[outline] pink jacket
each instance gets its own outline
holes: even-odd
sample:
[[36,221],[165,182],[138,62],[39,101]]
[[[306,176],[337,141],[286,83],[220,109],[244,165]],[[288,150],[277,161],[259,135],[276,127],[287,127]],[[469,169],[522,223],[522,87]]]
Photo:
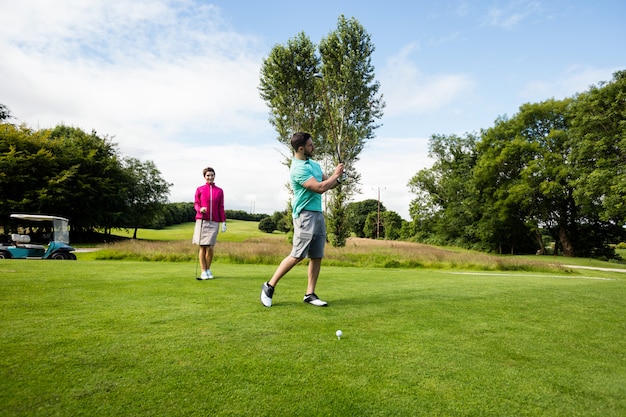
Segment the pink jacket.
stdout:
[[[195,219],[198,220],[202,219],[217,222],[225,222],[226,220],[224,206],[224,194],[222,189],[213,184],[205,184],[205,185],[198,187],[195,194],[194,207],[196,214]],[[199,210],[203,207],[207,207],[206,213],[202,214]]]

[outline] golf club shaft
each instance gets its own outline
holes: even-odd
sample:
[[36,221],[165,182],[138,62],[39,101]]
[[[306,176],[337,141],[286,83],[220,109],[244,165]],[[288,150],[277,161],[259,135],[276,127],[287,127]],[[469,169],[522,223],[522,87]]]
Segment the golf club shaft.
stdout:
[[202,213],[201,223],[200,230],[198,236],[198,253],[196,259],[195,278],[199,278],[198,271],[198,266],[199,262],[201,245],[202,239],[202,234],[204,218],[204,213]]

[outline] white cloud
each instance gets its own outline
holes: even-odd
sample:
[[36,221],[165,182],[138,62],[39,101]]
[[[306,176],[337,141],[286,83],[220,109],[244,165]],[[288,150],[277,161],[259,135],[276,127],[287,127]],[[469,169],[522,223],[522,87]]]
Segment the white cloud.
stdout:
[[255,212],[271,214],[275,211],[284,210],[289,197],[285,185],[289,179],[288,168],[282,164],[283,158],[278,148],[272,145],[260,146],[234,145],[220,145],[216,146],[203,146],[173,149],[151,153],[148,158],[154,161],[166,180],[174,184],[173,190],[169,200],[173,202],[192,202],[197,187],[203,184],[202,170],[209,165],[216,170],[216,184],[225,190],[225,209],[249,211],[253,206]]
[[361,194],[355,197],[355,201],[361,201],[367,199],[377,199],[380,190],[380,200],[388,210],[396,211],[404,220],[411,220],[408,213],[410,202],[416,197],[408,191],[407,183],[421,169],[430,167],[433,161],[428,156],[428,138],[392,138],[380,137],[371,141],[363,152],[355,167],[361,175]]
[[417,44],[411,44],[404,47],[395,55],[389,58],[381,72],[381,90],[385,98],[386,104],[385,114],[391,117],[401,114],[409,113],[421,115],[439,110],[446,107],[471,94],[475,82],[466,74],[425,74],[411,61],[410,56],[413,51],[417,49]]
[[562,99],[573,96],[578,93],[582,93],[588,90],[590,86],[595,85],[602,81],[611,81],[613,73],[619,70],[618,68],[599,68],[574,66],[567,69],[559,76],[555,79],[549,80],[533,80],[528,82],[520,93],[520,98],[528,102],[538,102],[543,101],[549,98]]
[[[227,208],[268,214],[286,208],[288,171],[282,163],[286,149],[281,149],[267,121],[267,111],[257,92],[259,67],[262,61],[256,39],[234,34],[223,22],[218,10],[185,1],[151,1],[119,2],[61,0],[55,3],[31,1],[10,3],[7,14],[20,17],[0,29],[1,78],[0,95],[15,117],[41,128],[63,123],[111,137],[125,155],[154,162],[165,180],[173,184],[170,201],[192,201],[196,187],[202,184],[201,169],[210,165],[217,171],[216,183],[225,189]],[[364,151],[357,167],[362,175],[362,193],[357,199],[373,198],[379,188],[385,206],[408,219],[408,207],[411,197],[405,184],[425,164],[425,140],[376,138]],[[401,112],[424,112],[444,106],[466,91],[470,83],[463,75],[423,76],[407,59],[414,45],[403,51],[388,64],[388,80],[383,85],[387,102]]]
[[[216,169],[216,184],[225,189],[226,209],[250,211],[253,207],[255,212],[271,214],[275,211],[284,210],[290,197],[285,186],[289,180],[288,169],[283,163],[287,149],[277,143],[260,146],[233,145],[205,146],[154,152],[150,154],[148,159],[153,160],[167,181],[174,183],[174,191],[169,198],[171,202],[192,201],[196,187],[203,183],[202,169],[208,165]],[[361,201],[365,199],[377,199],[379,190],[381,201],[387,209],[395,211],[405,219],[410,220],[408,212],[410,202],[415,196],[409,193],[407,183],[420,169],[431,167],[432,161],[427,156],[428,139],[424,138],[390,138],[380,137],[369,142],[355,168],[361,173],[361,193],[354,197],[354,201]]]
[[281,154],[270,145],[263,145],[274,140],[267,119],[267,111],[257,92],[258,76],[261,58],[258,38],[241,36],[224,24],[218,8],[187,0],[103,1],[63,0],[52,2],[27,0],[3,5],[3,14],[14,18],[5,20],[0,28],[0,96],[15,117],[35,128],[52,127],[62,123],[107,136],[118,145],[123,154],[154,162],[166,181],[173,183],[170,201],[192,201],[196,187],[202,183],[201,170],[208,165],[213,165],[226,192],[228,208],[271,212],[284,209],[287,196],[283,185],[288,171],[281,163]]
[[485,18],[484,22],[489,25],[506,29],[512,29],[520,25],[524,21],[541,12],[541,6],[540,2],[532,0],[513,0],[500,7],[494,6],[489,9]]
[[260,55],[254,51],[258,40],[236,34],[223,24],[217,8],[184,1],[138,2],[66,1],[53,2],[12,2],[3,12],[16,17],[0,30],[0,53],[3,57],[0,67],[2,100],[17,118],[44,127],[64,123],[114,136],[126,147],[142,148],[171,144],[172,138],[183,130],[199,137],[237,132],[242,136],[266,124],[264,105],[256,93]]

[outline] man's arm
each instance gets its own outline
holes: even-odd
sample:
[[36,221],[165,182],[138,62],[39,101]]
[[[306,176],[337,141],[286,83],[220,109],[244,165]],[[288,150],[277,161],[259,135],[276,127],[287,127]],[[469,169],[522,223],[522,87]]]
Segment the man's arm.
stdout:
[[318,181],[313,177],[310,178],[302,184],[303,187],[311,191],[321,194],[331,189],[336,187],[340,184],[339,179],[343,175],[344,169],[343,164],[339,164],[335,169],[334,173],[329,177],[323,173],[322,177],[322,181]]

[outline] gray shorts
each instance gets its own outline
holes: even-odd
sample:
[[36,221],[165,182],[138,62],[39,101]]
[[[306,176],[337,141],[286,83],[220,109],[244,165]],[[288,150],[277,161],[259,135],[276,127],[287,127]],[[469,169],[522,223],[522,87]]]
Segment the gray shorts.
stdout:
[[297,258],[303,258],[307,256],[310,258],[323,258],[326,239],[326,228],[324,216],[322,212],[302,211],[299,217],[293,219],[294,230],[293,243],[293,247],[290,256]]

